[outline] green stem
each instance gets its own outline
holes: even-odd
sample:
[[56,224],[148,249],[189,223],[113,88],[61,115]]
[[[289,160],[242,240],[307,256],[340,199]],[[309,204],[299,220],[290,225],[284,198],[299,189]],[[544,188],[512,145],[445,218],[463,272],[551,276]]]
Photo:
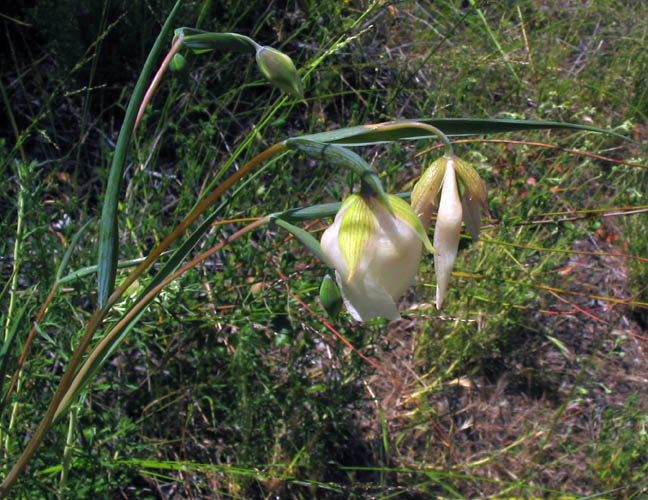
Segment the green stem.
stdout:
[[149,103],[158,86],[161,81],[162,77],[168,68],[173,58],[178,52],[182,46],[183,36],[179,35],[173,44],[170,50],[166,56],[148,88],[140,105],[132,133],[135,134],[146,107]]
[[11,318],[15,307],[18,284],[19,271],[21,255],[21,248],[23,233],[23,229],[25,209],[25,199],[27,191],[25,184],[27,180],[27,166],[24,164],[18,164],[18,179],[19,185],[17,205],[17,220],[13,256],[13,265],[12,278],[10,292],[10,300],[7,313],[5,326],[4,341],[6,342],[9,336]]
[[454,149],[452,143],[446,134],[438,128],[432,125],[423,122],[415,121],[406,121],[408,122],[393,123],[378,127],[382,130],[405,128],[412,127],[423,129],[440,138],[446,147],[446,155],[454,157]]
[[14,386],[15,388],[22,372],[22,367],[25,361],[34,338],[39,324],[40,324],[48,308],[52,301],[59,286],[59,282],[55,282],[40,310],[25,342],[22,353],[18,361],[17,366],[11,381],[9,388],[4,396],[3,400],[7,402],[13,392]]

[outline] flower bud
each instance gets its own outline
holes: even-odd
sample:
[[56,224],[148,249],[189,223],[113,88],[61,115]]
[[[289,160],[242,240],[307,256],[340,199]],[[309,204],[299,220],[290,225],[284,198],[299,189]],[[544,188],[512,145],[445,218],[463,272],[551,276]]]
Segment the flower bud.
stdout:
[[256,53],[256,60],[259,68],[265,77],[276,86],[283,91],[297,98],[303,98],[303,83],[290,57],[283,53],[273,48],[266,46],[261,46]]
[[400,318],[396,303],[412,283],[417,272],[423,245],[433,252],[432,246],[419,219],[409,205],[401,199],[392,195],[387,195],[394,214],[375,196],[351,195],[343,203],[332,224],[321,236],[321,249],[335,267],[336,280],[341,290],[346,307],[355,320],[364,321],[377,317],[384,317],[391,320]]
[[340,291],[338,287],[329,274],[326,274],[323,279],[320,288],[320,299],[324,308],[332,319],[336,320],[341,311],[343,300]]
[[179,72],[185,69],[186,65],[186,59],[181,54],[177,53],[176,53],[172,59],[170,64],[169,67],[171,71],[175,72]]

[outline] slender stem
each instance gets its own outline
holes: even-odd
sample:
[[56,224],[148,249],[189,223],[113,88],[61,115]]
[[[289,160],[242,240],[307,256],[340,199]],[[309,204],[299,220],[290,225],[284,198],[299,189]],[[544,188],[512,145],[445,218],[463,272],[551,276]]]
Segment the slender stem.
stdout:
[[160,83],[162,78],[174,56],[180,49],[182,45],[183,36],[179,35],[166,56],[148,88],[140,105],[132,133],[135,134],[144,112],[152,97]]
[[74,437],[76,425],[75,426],[78,408],[76,408],[69,413],[68,429],[66,437],[66,441],[61,472],[59,483],[59,490],[58,494],[59,498],[65,498],[64,488],[67,482],[69,471],[70,470],[73,447]]
[[271,220],[268,215],[246,226],[191,261],[153,288],[133,306],[105,336],[93,350],[79,370],[56,411],[55,418],[66,408],[74,396],[77,389],[81,384],[93,365],[124,329],[167,285],[191,269],[245,234],[267,223]]
[[399,122],[388,123],[375,127],[375,129],[386,130],[405,128],[413,127],[423,129],[440,138],[443,142],[446,148],[446,154],[449,156],[454,156],[454,150],[451,142],[445,133],[444,133],[438,128],[432,125],[417,121],[403,121]]
[[21,257],[21,247],[23,236],[23,230],[25,210],[25,199],[27,195],[27,191],[26,184],[30,168],[24,163],[17,165],[19,186],[17,205],[17,219],[13,255],[13,268],[10,291],[10,299],[6,319],[4,338],[5,343],[9,337],[10,327],[12,315],[15,307]]
[[444,142],[446,149],[446,154],[449,156],[454,156],[454,149],[452,143],[449,139],[445,133],[444,133],[438,128],[432,125],[421,122],[408,122],[409,125],[413,125],[429,131],[433,134],[440,138]]

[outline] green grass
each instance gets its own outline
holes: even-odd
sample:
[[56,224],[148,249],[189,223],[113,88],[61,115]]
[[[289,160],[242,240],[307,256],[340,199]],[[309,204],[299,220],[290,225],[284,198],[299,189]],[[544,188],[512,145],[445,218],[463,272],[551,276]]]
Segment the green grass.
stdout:
[[[538,131],[497,136],[510,142],[457,143],[457,155],[473,162],[488,185],[490,218],[482,218],[482,242],[464,237],[443,311],[434,310],[435,278],[431,256],[424,259],[417,283],[402,301],[403,321],[354,323],[345,312],[333,326],[360,351],[380,366],[377,370],[338,340],[324,324],[317,296],[325,268],[277,226],[266,226],[237,241],[166,288],[152,304],[69,415],[75,415],[70,436],[68,414],[56,424],[12,492],[12,498],[270,498],[386,498],[575,497],[639,499],[647,494],[645,369],[648,332],[648,236],[646,160],[646,7],[640,2],[522,1],[511,9],[495,2],[476,2],[482,14],[458,1],[416,2],[369,7],[366,2],[299,2],[288,10],[232,1],[210,7],[203,29],[240,32],[282,49],[305,69],[339,39],[350,41],[326,57],[307,80],[305,102],[282,102],[245,55],[189,57],[189,75],[168,75],[148,112],[131,149],[120,205],[120,261],[143,257],[170,232],[210,187],[268,146],[289,136],[397,118],[432,117],[487,117],[559,120],[610,128],[635,140],[571,131]],[[35,10],[10,12],[1,20],[10,37],[0,75],[8,116],[0,123],[0,171],[5,172],[5,189],[0,191],[1,326],[17,333],[5,360],[4,397],[33,323],[56,277],[57,268],[76,231],[89,219],[95,219],[72,253],[67,272],[96,264],[97,222],[119,125],[141,65],[171,3],[159,2],[144,13],[130,9],[116,26],[113,12],[83,36],[73,29],[44,30]],[[7,473],[33,432],[98,301],[94,274],[62,284],[40,323],[19,384],[0,413],[0,468]],[[293,207],[340,200],[358,182],[349,173],[292,153],[267,164],[232,190],[218,220],[256,217]],[[378,171],[388,191],[404,191],[438,151],[416,156],[431,144],[413,142],[355,148]],[[207,250],[246,223],[215,224],[194,252]],[[194,26],[201,6],[186,3],[179,23]],[[148,18],[152,37],[128,38],[129,28]],[[18,203],[22,188],[25,223],[16,244]],[[134,297],[117,305],[104,324],[111,327]],[[639,167],[576,154],[573,149],[645,166]],[[307,229],[318,238],[329,221],[314,222]],[[33,160],[28,176],[19,171]],[[19,263],[15,286],[10,278]]]

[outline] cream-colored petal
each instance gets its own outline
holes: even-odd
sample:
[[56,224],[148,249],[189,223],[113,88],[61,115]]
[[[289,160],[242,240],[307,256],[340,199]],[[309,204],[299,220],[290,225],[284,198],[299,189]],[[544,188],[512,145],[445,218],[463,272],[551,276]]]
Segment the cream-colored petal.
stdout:
[[349,312],[356,321],[366,321],[378,317],[383,317],[390,320],[395,320],[401,318],[396,305],[390,294],[381,286],[373,281],[371,275],[367,276],[361,276],[357,274],[350,282],[343,279],[339,272],[336,271],[336,279],[342,293],[345,305]]
[[347,273],[347,267],[339,245],[338,238],[341,222],[347,208],[343,205],[339,212],[336,215],[333,223],[323,233],[320,241],[320,245],[323,252],[336,269],[341,271],[344,277]]
[[437,281],[436,304],[440,310],[447,291],[452,270],[458,249],[463,211],[457,184],[453,161],[448,161],[445,171],[434,236],[435,258],[435,270]]
[[[397,301],[413,283],[418,270],[423,247],[422,242],[417,232],[405,221],[397,217],[392,219],[385,209],[377,209],[376,214],[380,227],[379,235],[375,241],[376,250],[372,264],[372,268],[376,270],[374,279]],[[386,222],[389,218],[391,223]]]
[[395,216],[410,227],[418,236],[428,251],[434,254],[434,248],[421,221],[412,208],[405,200],[393,195],[388,195]]

